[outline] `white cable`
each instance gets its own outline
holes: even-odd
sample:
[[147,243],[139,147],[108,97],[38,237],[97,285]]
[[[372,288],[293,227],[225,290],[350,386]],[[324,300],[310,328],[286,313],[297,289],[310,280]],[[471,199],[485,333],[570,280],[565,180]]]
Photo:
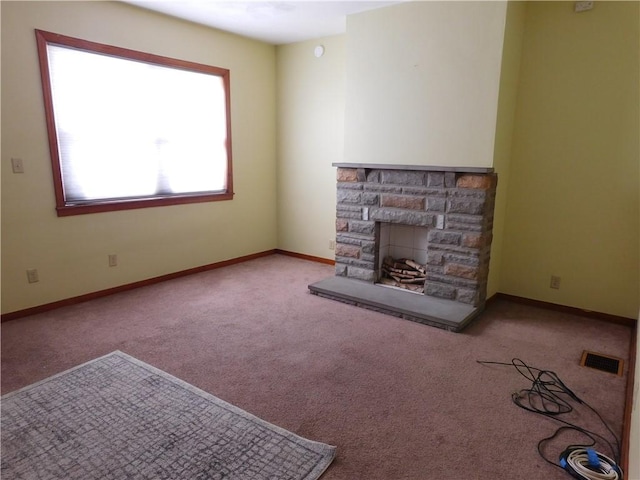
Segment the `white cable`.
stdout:
[[571,451],[566,458],[566,463],[579,475],[586,480],[623,480],[618,471],[615,467],[615,462],[604,454],[596,452],[599,462],[599,471],[594,470],[593,467],[589,467],[590,462],[588,454],[586,449],[578,448]]

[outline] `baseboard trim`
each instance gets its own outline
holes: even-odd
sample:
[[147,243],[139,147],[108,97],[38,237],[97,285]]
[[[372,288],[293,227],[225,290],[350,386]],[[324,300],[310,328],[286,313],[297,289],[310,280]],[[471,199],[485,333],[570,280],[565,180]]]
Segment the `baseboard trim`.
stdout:
[[638,326],[637,323],[632,330],[630,344],[627,377],[625,397],[625,407],[623,417],[621,445],[621,467],[624,472],[628,472],[630,456],[630,451],[631,425],[633,405],[634,385],[636,367],[637,339],[637,330]]
[[335,260],[314,256],[284,250],[276,249],[275,253],[302,259],[330,265],[335,265]]
[[281,252],[275,249],[265,251],[236,258],[197,267],[152,278],[86,294],[25,309],[0,315],[0,322],[3,322],[20,318],[53,310],[59,308],[76,304],[122,292],[190,275],[224,267],[271,255]]
[[636,326],[637,320],[633,318],[629,318],[605,313],[592,311],[538,300],[497,292],[486,302],[491,302],[498,299],[503,299],[518,303],[557,311],[605,321],[618,324],[624,325],[632,328]]

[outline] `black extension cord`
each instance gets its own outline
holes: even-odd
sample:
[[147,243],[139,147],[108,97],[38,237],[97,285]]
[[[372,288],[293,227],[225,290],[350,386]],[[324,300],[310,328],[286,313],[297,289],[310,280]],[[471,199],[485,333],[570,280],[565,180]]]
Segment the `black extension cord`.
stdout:
[[[618,465],[619,461],[620,443],[616,435],[596,410],[578,396],[564,384],[555,372],[544,370],[529,366],[520,359],[514,358],[510,363],[486,361],[477,361],[481,364],[489,364],[513,366],[523,376],[532,382],[530,388],[521,390],[512,394],[512,402],[519,407],[530,412],[542,415],[564,424],[556,430],[554,434],[539,441],[537,446],[539,455],[547,462],[565,471],[578,480],[623,480],[623,474],[621,469]],[[559,418],[559,416],[573,411],[572,401],[581,404],[593,412],[599,419],[614,439],[614,445],[605,437]],[[549,460],[543,453],[543,445],[565,430],[571,430],[579,432],[590,439],[591,443],[583,445],[570,445],[560,454],[558,463]],[[614,460],[592,448],[596,443],[596,438],[602,441],[613,454]]]

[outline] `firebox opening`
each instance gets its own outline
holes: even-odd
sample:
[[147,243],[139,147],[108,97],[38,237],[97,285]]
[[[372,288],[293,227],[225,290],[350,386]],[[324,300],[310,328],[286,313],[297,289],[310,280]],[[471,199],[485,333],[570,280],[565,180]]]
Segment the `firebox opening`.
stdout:
[[414,293],[423,294],[426,279],[427,241],[428,229],[424,227],[394,224],[381,221],[379,228],[380,234],[379,240],[380,242],[377,284],[402,289]]

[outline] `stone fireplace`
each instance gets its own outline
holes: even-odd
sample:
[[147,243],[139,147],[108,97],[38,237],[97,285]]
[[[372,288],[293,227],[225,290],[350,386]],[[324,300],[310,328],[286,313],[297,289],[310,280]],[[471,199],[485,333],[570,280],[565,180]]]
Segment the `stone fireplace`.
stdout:
[[[471,168],[362,164],[334,164],[337,168],[337,189],[335,277],[309,286],[312,293],[456,331],[461,329],[482,310],[485,301],[492,235],[493,215],[497,178],[492,168]],[[386,256],[397,260],[410,260],[418,272],[423,272],[424,284],[410,291],[392,291],[379,284]],[[422,274],[407,273],[394,277],[399,281],[410,282],[414,285],[422,283],[412,277]],[[433,311],[441,315],[446,309],[457,313],[439,318]],[[408,311],[401,305],[413,305]],[[354,290],[362,291],[358,295],[352,294]],[[399,239],[393,244],[391,237]]]

